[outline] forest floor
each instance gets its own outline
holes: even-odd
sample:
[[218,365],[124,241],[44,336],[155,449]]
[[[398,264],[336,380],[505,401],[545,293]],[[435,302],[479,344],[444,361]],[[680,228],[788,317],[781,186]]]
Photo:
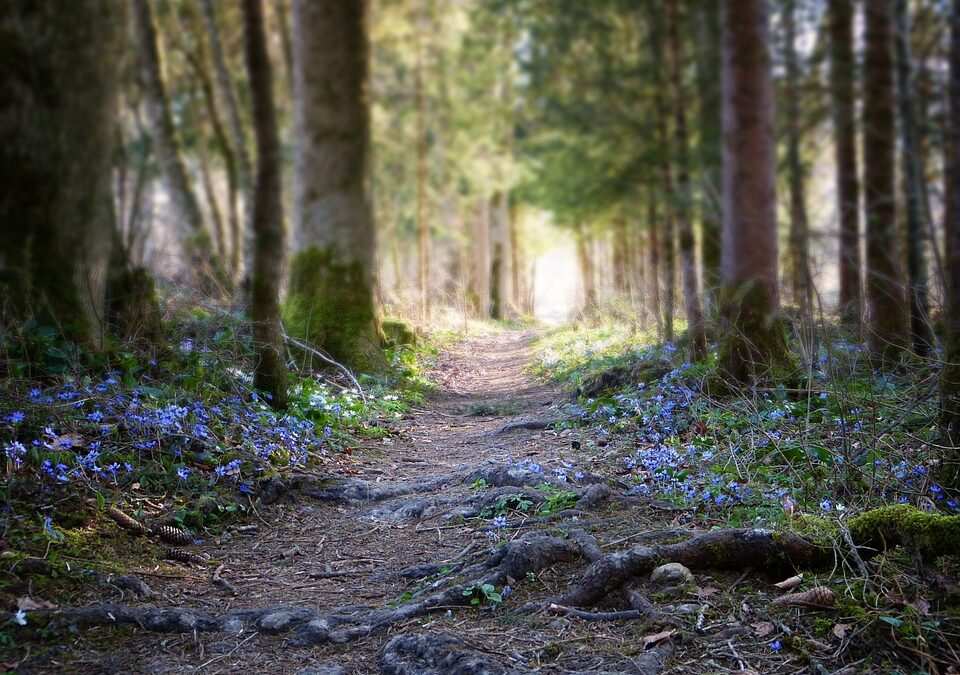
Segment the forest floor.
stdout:
[[[719,522],[688,508],[635,493],[622,479],[622,456],[632,454],[635,438],[569,422],[576,407],[570,391],[530,374],[538,332],[500,330],[467,338],[444,349],[430,375],[437,387],[422,407],[388,423],[385,437],[366,440],[338,455],[319,475],[304,474],[286,484],[274,503],[260,505],[249,527],[236,527],[189,550],[208,559],[198,564],[164,562],[126,571],[148,582],[154,595],[141,601],[118,589],[100,589],[78,604],[127,608],[174,607],[206,617],[239,617],[232,627],[160,634],[134,626],[96,626],[72,633],[54,649],[41,649],[19,662],[16,672],[131,673],[526,673],[575,673],[872,672],[860,659],[872,639],[838,608],[774,608],[770,603],[781,593],[762,569],[693,570],[693,576],[654,581],[641,578],[623,600],[587,601],[583,617],[555,603],[580,583],[590,560],[643,543],[674,541],[707,531]],[[496,550],[518,553],[508,564],[496,558]]]

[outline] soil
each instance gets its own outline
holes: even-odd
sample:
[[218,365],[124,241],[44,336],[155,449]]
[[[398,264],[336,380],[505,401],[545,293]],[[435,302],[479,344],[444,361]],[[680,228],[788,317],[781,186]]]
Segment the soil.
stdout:
[[[507,331],[471,338],[447,348],[431,376],[439,387],[424,406],[401,420],[384,421],[391,434],[341,454],[318,479],[341,478],[368,481],[367,486],[415,486],[402,495],[379,500],[313,499],[309,490],[291,490],[275,503],[257,508],[255,531],[232,532],[190,549],[211,559],[206,565],[169,562],[127,571],[149,583],[156,596],[141,601],[118,589],[101,590],[89,603],[115,603],[135,607],[183,607],[215,616],[246,608],[293,607],[323,615],[337,608],[387,608],[422,598],[422,591],[467,581],[456,577],[459,563],[476,564],[507,542],[521,543],[536,533],[593,542],[595,555],[613,553],[667,530],[667,538],[690,529],[692,513],[668,505],[626,497],[611,461],[630,438],[596,438],[588,428],[558,429],[551,424],[569,415],[570,394],[527,373],[536,333]],[[255,627],[239,632],[154,633],[135,627],[98,626],[73,632],[54,652],[46,651],[21,663],[20,672],[127,673],[461,673],[504,672],[585,673],[725,672],[730,671],[797,672],[811,657],[772,652],[769,642],[800,617],[782,617],[761,637],[750,624],[760,620],[754,607],[765,605],[777,593],[764,578],[696,570],[694,581],[663,589],[644,586],[641,593],[657,605],[652,616],[643,605],[631,605],[619,594],[582,610],[625,611],[616,622],[608,616],[578,616],[547,606],[579,581],[589,561],[590,543],[576,556],[517,578],[506,577],[513,591],[499,607],[442,605],[346,642],[299,646],[293,633],[269,634]],[[531,511],[507,513],[509,526],[495,531],[500,541],[491,540],[491,513],[482,518],[456,516],[456,510],[486,493],[509,494],[497,485],[481,486],[466,477],[476,469],[506,469],[524,461],[538,463],[560,491],[555,469],[603,474],[614,498],[544,517]],[[440,573],[416,580],[398,572],[422,565],[447,566]],[[419,517],[405,517],[397,508],[418,499],[427,501]],[[511,491],[536,496],[536,485]],[[587,479],[574,489],[583,497]]]

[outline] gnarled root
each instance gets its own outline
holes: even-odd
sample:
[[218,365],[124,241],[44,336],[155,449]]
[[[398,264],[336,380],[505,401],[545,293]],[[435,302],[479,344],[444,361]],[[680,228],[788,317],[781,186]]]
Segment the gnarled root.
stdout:
[[381,672],[385,675],[504,675],[529,671],[506,666],[496,657],[488,653],[483,653],[466,645],[462,640],[446,634],[420,634],[416,635],[402,634],[391,639],[381,651],[379,662]]

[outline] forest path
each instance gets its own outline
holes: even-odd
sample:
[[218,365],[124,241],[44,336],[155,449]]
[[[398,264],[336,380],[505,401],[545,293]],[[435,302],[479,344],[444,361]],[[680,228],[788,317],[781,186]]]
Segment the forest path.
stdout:
[[[465,473],[480,467],[496,470],[531,462],[548,477],[552,468],[567,466],[571,434],[545,429],[571,400],[557,385],[540,381],[528,373],[538,333],[531,331],[500,331],[466,338],[444,350],[431,374],[438,387],[425,404],[400,420],[383,422],[390,432],[385,439],[368,440],[345,454],[334,454],[321,482],[312,477],[311,489],[291,490],[277,502],[259,509],[256,533],[235,531],[212,539],[196,549],[214,561],[204,568],[176,564],[144,577],[159,595],[140,607],[186,607],[216,617],[247,608],[288,607],[322,613],[339,608],[345,612],[360,606],[376,610],[408,602],[424,588],[424,581],[397,576],[401,569],[437,563],[452,565],[462,556],[482,559],[490,549],[489,513],[480,519],[450,513],[490,494],[526,491],[537,499],[533,487],[544,478],[525,472],[516,488],[508,476],[505,486],[492,477],[489,491],[479,490]],[[451,612],[433,610],[345,644],[319,644],[308,649],[291,647],[291,634],[267,635],[268,630],[247,629],[236,636],[221,631],[160,636],[146,632],[81,632],[63,662],[73,672],[121,672],[176,673],[193,672],[382,673],[378,655],[393,633],[430,629],[467,638],[474,649],[489,644],[499,660],[508,653],[515,663],[538,661],[545,645],[568,631],[547,627],[539,638],[514,632],[504,611],[455,609]],[[337,481],[325,480],[332,474],[369,492],[380,486],[402,486],[394,497],[368,494],[359,499],[336,497]],[[499,538],[501,544],[524,535],[522,523]],[[214,566],[235,591],[210,576]],[[542,592],[559,590],[554,578]],[[545,616],[545,622],[568,621]]]

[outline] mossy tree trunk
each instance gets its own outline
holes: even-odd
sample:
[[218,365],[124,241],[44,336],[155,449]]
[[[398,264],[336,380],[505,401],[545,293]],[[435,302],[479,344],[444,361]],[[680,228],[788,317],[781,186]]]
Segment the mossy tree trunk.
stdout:
[[895,198],[895,130],[893,40],[894,25],[891,0],[878,0],[864,4],[866,31],[866,48],[864,68],[864,181],[867,251],[867,271],[866,292],[868,315],[868,335],[872,351],[883,365],[895,363],[906,342],[906,331],[904,307],[904,290],[897,261],[898,257]]
[[293,7],[294,29],[294,102],[296,146],[295,163],[295,204],[298,233],[285,314],[291,332],[321,347],[349,367],[363,371],[379,371],[386,367],[374,290],[375,279],[376,237],[366,186],[370,127],[367,93],[369,61],[366,21],[367,0],[341,3],[319,3],[312,0],[295,0]]
[[285,252],[279,139],[273,95],[273,76],[267,48],[262,0],[244,0],[244,27],[247,67],[253,102],[253,113],[257,150],[257,174],[254,198],[254,247],[251,296],[251,317],[258,360],[254,376],[254,386],[270,395],[271,404],[278,409],[286,408],[287,398],[285,352],[280,317],[279,298]]
[[907,0],[895,0],[896,40],[897,103],[900,117],[901,163],[901,174],[907,230],[907,247],[910,337],[913,351],[922,356],[929,354],[933,341],[929,312],[928,275],[926,260],[927,228],[925,223],[923,159],[917,131],[917,124],[913,101],[915,94],[910,40],[911,24]]
[[953,0],[950,18],[951,35],[950,42],[949,101],[950,105],[948,130],[946,178],[945,255],[946,296],[942,313],[944,324],[944,364],[941,376],[941,428],[945,449],[941,470],[942,482],[960,488],[960,0]]
[[95,347],[102,345],[106,283],[114,225],[112,175],[118,69],[123,60],[124,3],[105,0],[59,3],[12,0],[0,14],[0,83],[5,103],[0,119],[0,270],[0,314],[4,323],[19,324],[29,317],[60,330],[65,337]]
[[182,234],[192,270],[199,270],[201,281],[208,282],[212,279],[224,281],[219,262],[213,254],[211,239],[205,227],[200,204],[187,172],[176,133],[165,83],[163,77],[157,32],[150,0],[135,0],[133,7],[145,108],[154,140],[153,147],[166,182],[174,212],[184,230]]
[[771,73],[767,8],[765,0],[743,0],[736,3],[724,3],[723,30],[723,67],[725,151],[724,178],[723,248],[722,255],[724,342],[721,349],[720,368],[738,383],[764,376],[771,367],[788,360],[784,336],[777,315],[779,307],[775,179],[774,99]]
[[681,40],[680,23],[681,19],[676,0],[670,0],[667,6],[669,51],[670,55],[670,76],[673,86],[674,130],[674,143],[676,155],[676,188],[675,203],[682,274],[682,284],[690,347],[690,357],[692,361],[699,361],[705,358],[707,353],[706,336],[699,286],[693,226],[691,218],[692,191],[691,187],[686,116],[685,108],[687,104],[684,83],[685,59]]
[[859,328],[862,309],[860,234],[860,187],[858,171],[856,128],[856,114],[854,38],[854,0],[831,0],[827,8],[830,37],[830,67],[829,74],[832,104],[839,221],[839,303],[841,316],[847,324]]

